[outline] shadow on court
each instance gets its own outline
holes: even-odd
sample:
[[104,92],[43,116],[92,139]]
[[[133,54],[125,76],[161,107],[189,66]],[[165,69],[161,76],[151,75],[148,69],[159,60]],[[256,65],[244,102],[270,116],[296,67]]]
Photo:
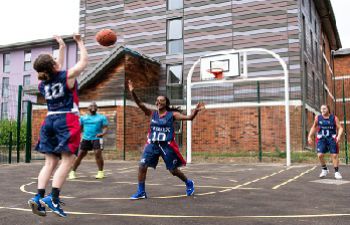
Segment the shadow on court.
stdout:
[[194,197],[185,197],[185,185],[177,178],[168,173],[163,165],[159,166],[157,170],[149,169],[146,187],[149,199],[133,201],[128,199],[136,190],[137,168],[137,162],[106,161],[106,172],[107,178],[100,180],[95,180],[96,166],[93,161],[84,161],[78,171],[78,179],[71,181],[67,181],[62,192],[62,200],[66,205],[62,207],[68,212],[68,218],[60,218],[49,212],[46,218],[33,215],[27,205],[27,200],[32,197],[36,189],[37,182],[36,177],[41,167],[43,162],[29,164],[7,165],[0,165],[0,172],[2,179],[0,192],[0,224],[71,224],[98,225],[109,224],[239,224],[315,224],[319,225],[340,224],[349,224],[350,216],[350,184],[349,180],[350,170],[348,166],[340,166],[344,179],[340,181],[335,180],[333,170],[326,179],[318,179],[320,168],[313,165],[295,165],[288,168],[280,164],[192,164],[182,169],[188,177],[195,181],[196,193]]

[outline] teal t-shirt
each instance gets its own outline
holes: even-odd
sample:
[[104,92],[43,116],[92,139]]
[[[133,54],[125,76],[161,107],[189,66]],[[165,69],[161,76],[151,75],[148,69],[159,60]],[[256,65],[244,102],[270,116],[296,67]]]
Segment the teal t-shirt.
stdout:
[[106,116],[96,113],[97,114],[93,115],[88,114],[80,117],[80,123],[83,128],[83,139],[86,140],[98,140],[101,138],[96,137],[97,134],[102,133],[103,129],[102,130],[103,127],[108,125],[108,121],[106,117]]

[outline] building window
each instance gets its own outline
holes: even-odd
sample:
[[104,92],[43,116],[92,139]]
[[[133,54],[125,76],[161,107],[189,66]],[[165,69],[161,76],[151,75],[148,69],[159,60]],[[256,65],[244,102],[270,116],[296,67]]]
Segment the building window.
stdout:
[[9,97],[9,79],[8,77],[4,77],[2,81],[2,97],[5,98]]
[[167,68],[167,95],[172,99],[182,99],[183,97],[183,68],[182,64],[177,64],[179,65],[168,65]]
[[306,50],[306,28],[305,17],[306,16],[302,15],[302,26],[303,38],[302,36],[303,40],[303,46],[305,52]]
[[314,45],[313,40],[313,35],[311,29],[310,31],[310,40],[311,54],[311,59],[313,63],[314,61],[314,46],[313,43]]
[[317,40],[317,32],[318,34],[317,27],[317,23],[316,18],[314,22],[315,36]]
[[1,105],[1,120],[9,119],[8,118],[8,102],[2,102]]
[[318,70],[319,66],[319,56],[318,51],[319,53],[318,44],[315,40],[315,45],[314,43],[315,47],[314,46],[315,50],[315,57],[316,67]]
[[183,0],[168,0],[167,3],[167,9],[170,10],[182,9],[183,7]]
[[313,97],[313,101],[314,107],[316,104],[316,87],[315,78],[315,74],[316,73],[312,72],[312,83]]
[[310,22],[312,22],[312,0],[309,0],[309,14]]
[[29,51],[27,52],[25,52],[24,55],[24,71],[28,71],[31,70],[32,65],[31,64],[31,52]]
[[30,81],[31,75],[24,75],[23,78],[23,87],[28,86],[30,85]]
[[59,53],[59,49],[57,48],[53,48],[52,51],[52,55],[55,60],[57,60]]
[[9,73],[10,71],[10,55],[9,53],[5,53],[4,55],[3,53],[3,72],[5,73]]
[[318,78],[317,80],[317,84],[316,88],[317,94],[317,106],[319,109],[320,105],[320,82]]
[[309,90],[308,83],[308,73],[307,62],[304,62],[304,69],[305,85],[305,100],[307,103],[308,99],[308,88]]
[[182,18],[178,18],[176,19],[168,20],[167,29],[167,53],[170,54],[179,54],[183,53],[183,23]]
[[21,120],[26,120],[27,114],[28,101],[23,101],[22,105],[22,109],[21,112],[22,110]]

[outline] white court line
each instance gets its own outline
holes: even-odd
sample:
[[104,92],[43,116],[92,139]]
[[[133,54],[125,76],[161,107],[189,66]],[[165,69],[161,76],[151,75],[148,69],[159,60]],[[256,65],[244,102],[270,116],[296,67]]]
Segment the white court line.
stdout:
[[[78,212],[70,212],[66,211],[67,214],[74,215],[87,215],[108,216],[129,217],[133,217],[156,218],[195,218],[202,219],[200,218],[207,219],[228,219],[251,218],[259,218],[263,219],[274,218],[309,218],[332,217],[349,217],[350,213],[328,214],[307,214],[285,215],[270,215],[236,216],[221,216],[209,215],[205,216],[191,215],[170,215],[140,214],[131,214],[125,213],[127,214],[100,213]],[[31,213],[31,209],[18,208],[10,207],[1,207],[0,205],[0,209],[22,211]]]
[[296,176],[295,177],[288,180],[280,184],[273,187],[272,189],[275,190],[291,182],[296,180],[306,174],[312,171],[317,167],[315,166],[310,169]]

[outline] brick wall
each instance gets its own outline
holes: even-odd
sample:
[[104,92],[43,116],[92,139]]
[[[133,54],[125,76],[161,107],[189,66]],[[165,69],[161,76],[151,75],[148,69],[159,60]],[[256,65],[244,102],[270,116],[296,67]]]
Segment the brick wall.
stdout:
[[[336,113],[338,117],[343,124],[344,120],[344,106],[345,106],[346,115],[347,127],[347,133],[349,133],[350,129],[350,123],[349,125],[350,117],[350,101],[346,100],[344,105],[343,103],[343,81],[344,83],[344,97],[349,99],[350,97],[350,80],[349,78],[345,78],[343,79],[335,80],[336,97],[337,101],[336,106]],[[336,55],[334,61],[335,77],[348,76],[350,75],[350,54],[346,54],[348,55]],[[350,135],[348,135],[348,140],[350,140]]]

